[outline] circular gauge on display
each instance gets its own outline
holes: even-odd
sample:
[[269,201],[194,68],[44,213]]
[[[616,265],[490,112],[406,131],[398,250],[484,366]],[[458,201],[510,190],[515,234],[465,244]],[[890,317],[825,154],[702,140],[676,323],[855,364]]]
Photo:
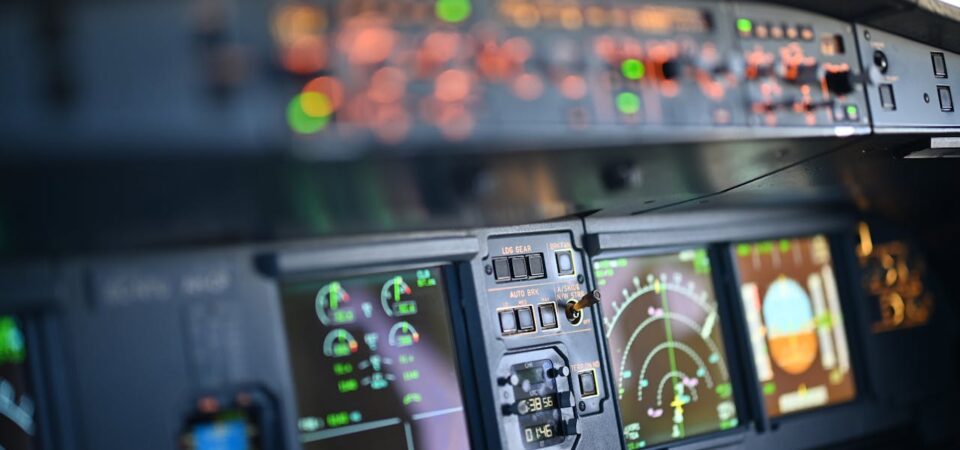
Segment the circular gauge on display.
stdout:
[[394,347],[405,347],[413,345],[420,341],[420,336],[416,329],[409,323],[405,321],[397,323],[391,327],[388,336],[388,344]]
[[417,302],[410,297],[412,290],[402,277],[396,276],[386,282],[381,290],[381,302],[384,310],[389,317],[399,317],[417,314]]
[[323,342],[323,352],[325,356],[338,358],[349,356],[357,352],[359,348],[359,344],[351,333],[341,328],[332,330],[328,333]]
[[315,301],[316,314],[323,324],[328,326],[352,323],[356,320],[354,309],[351,307],[350,296],[343,288],[340,283],[335,281],[325,285],[319,290],[316,296]]
[[738,421],[722,337],[720,317],[711,282],[709,259],[705,250],[690,250],[670,255],[597,261],[594,268],[603,297],[608,300],[603,303],[605,333],[609,343],[618,398],[628,447],[640,448],[703,433],[735,427]]

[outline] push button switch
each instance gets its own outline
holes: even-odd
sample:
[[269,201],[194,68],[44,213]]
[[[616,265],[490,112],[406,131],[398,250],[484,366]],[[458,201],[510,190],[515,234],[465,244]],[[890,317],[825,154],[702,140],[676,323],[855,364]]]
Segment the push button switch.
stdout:
[[535,330],[536,327],[534,319],[532,306],[527,306],[516,309],[518,328],[520,332],[527,332]]
[[597,385],[596,374],[594,370],[589,370],[578,373],[578,375],[581,393],[581,397],[585,398],[598,395],[598,390]]
[[528,276],[526,260],[522,255],[518,257],[511,257],[510,262],[511,270],[513,275],[513,279],[517,280],[520,279],[526,279]]
[[502,335],[511,334],[517,332],[517,321],[516,316],[513,310],[505,310],[499,312],[499,318]]
[[933,67],[934,74],[936,78],[947,78],[947,71],[944,54],[939,52],[932,52],[931,56]]
[[881,84],[879,87],[880,101],[882,108],[888,110],[896,110],[896,105],[892,85],[890,84]]
[[539,253],[535,254],[527,255],[527,261],[529,269],[529,278],[539,278],[544,277],[545,274],[543,256]]
[[495,277],[496,281],[508,281],[511,279],[511,275],[509,261],[507,258],[495,258],[493,261],[493,265]]
[[570,251],[561,251],[556,253],[556,258],[558,271],[559,275],[570,275],[574,273],[574,266],[572,254]]
[[558,327],[557,312],[556,305],[553,303],[546,303],[538,306],[541,326],[544,329],[553,329]]
[[954,106],[953,106],[951,90],[949,86],[939,86],[937,87],[941,111],[948,112],[954,111]]

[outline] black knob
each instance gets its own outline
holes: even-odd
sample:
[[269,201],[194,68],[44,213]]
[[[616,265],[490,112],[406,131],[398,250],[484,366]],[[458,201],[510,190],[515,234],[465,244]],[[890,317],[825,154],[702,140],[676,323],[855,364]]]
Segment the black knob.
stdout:
[[515,373],[505,377],[501,377],[497,380],[499,385],[508,385],[515,386],[519,385],[520,381],[519,377]]
[[503,404],[501,407],[501,411],[504,416],[508,416],[513,414],[516,413],[516,409],[514,405],[508,404]]
[[835,94],[840,95],[844,95],[853,92],[855,88],[853,77],[849,70],[838,70],[834,71],[827,71],[825,74],[825,79],[828,89]]
[[682,67],[681,62],[676,59],[670,59],[662,63],[662,72],[665,80],[673,80],[677,78],[681,75]]
[[547,376],[551,378],[556,378],[559,376],[566,377],[570,375],[570,369],[566,366],[560,366],[555,368],[551,368],[547,370]]

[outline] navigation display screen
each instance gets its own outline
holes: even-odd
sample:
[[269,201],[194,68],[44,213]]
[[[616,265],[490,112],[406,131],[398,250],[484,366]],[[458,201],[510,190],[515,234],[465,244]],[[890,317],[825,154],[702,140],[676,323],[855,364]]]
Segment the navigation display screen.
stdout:
[[0,449],[13,450],[29,450],[35,448],[35,406],[30,388],[27,367],[28,356],[25,335],[21,321],[13,316],[0,315]]
[[642,448],[699,434],[737,427],[738,419],[722,335],[723,321],[715,298],[709,257],[705,249],[697,248],[664,255],[598,260],[594,262],[595,277],[604,299],[601,303],[605,334],[608,342],[628,450]]
[[832,265],[828,239],[822,235],[810,237],[736,244],[734,251],[740,278],[742,302],[749,329],[752,351],[768,415],[774,417],[793,412],[844,402],[855,398],[855,389],[839,296]]
[[347,450],[383,448],[386,441],[390,448],[428,450],[470,448],[464,413],[446,292],[441,267],[423,269],[317,281],[284,283],[281,289],[287,337],[297,395],[300,438],[304,449]]

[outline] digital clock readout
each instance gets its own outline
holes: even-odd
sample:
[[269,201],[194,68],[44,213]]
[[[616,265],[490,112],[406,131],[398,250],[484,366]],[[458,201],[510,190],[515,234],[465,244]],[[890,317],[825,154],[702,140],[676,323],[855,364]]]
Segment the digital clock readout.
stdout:
[[557,408],[556,399],[556,394],[549,394],[547,395],[533,397],[521,400],[517,402],[517,412],[521,415],[533,414],[542,411],[551,410]]
[[524,428],[524,435],[527,443],[538,442],[548,440],[554,437],[556,431],[554,425],[551,423],[547,423]]

